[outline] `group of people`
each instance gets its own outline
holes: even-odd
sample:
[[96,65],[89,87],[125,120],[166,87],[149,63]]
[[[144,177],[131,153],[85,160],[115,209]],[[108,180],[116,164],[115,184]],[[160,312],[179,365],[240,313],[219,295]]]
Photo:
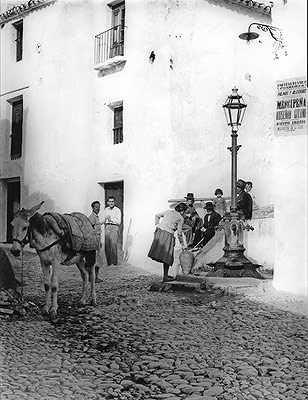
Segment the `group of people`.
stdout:
[[122,216],[121,210],[115,205],[115,199],[113,196],[109,196],[107,200],[107,206],[104,211],[103,217],[101,223],[99,216],[101,206],[99,201],[95,201],[91,203],[92,212],[88,217],[94,230],[95,230],[100,246],[98,250],[88,252],[86,259],[86,266],[95,265],[95,271],[96,281],[99,282],[99,268],[103,265],[102,246],[101,236],[102,232],[102,225],[105,225],[105,234],[104,238],[105,244],[104,248],[108,267],[109,266],[118,264],[118,248],[119,232]]
[[[222,219],[227,212],[227,204],[224,198],[222,189],[219,188],[215,190],[216,198],[211,202],[207,202],[204,206],[206,213],[203,220],[199,215],[194,205],[195,199],[193,193],[188,193],[185,198],[186,202],[181,202],[177,204],[174,210],[170,209],[155,215],[155,221],[156,229],[154,233],[154,238],[148,256],[152,259],[163,264],[163,281],[166,282],[175,279],[169,273],[169,269],[174,260],[175,231],[183,250],[188,249],[194,250],[199,249],[206,245],[212,238],[215,234],[216,229]],[[248,220],[252,218],[252,209],[253,201],[249,192],[252,187],[252,182],[239,179],[237,182],[237,210],[241,218]],[[183,233],[185,236],[186,243],[184,242]]]
[[[227,204],[224,198],[222,189],[218,188],[215,191],[215,199],[206,203],[204,206],[206,213],[203,219],[200,217],[194,205],[195,199],[193,193],[188,193],[185,198],[186,202],[181,202],[177,204],[174,210],[170,209],[155,215],[155,221],[156,229],[154,233],[154,238],[148,256],[152,259],[163,264],[163,281],[169,281],[175,279],[169,273],[169,269],[174,260],[175,231],[182,248],[187,249],[198,250],[207,244],[212,238],[219,223],[227,212]],[[102,225],[105,225],[105,253],[108,266],[118,264],[118,248],[119,232],[122,216],[121,211],[115,204],[115,197],[109,196],[107,200],[107,206],[104,211],[103,217],[101,222],[99,216],[101,206],[99,201],[95,201],[91,203],[92,212],[88,217],[98,237],[100,249],[88,252],[86,259],[86,266],[95,265],[95,271],[96,281],[99,281],[99,270],[103,263],[101,235],[102,233]],[[252,208],[253,200],[249,193],[252,187],[252,183],[239,179],[237,182],[237,209],[242,218],[246,220],[252,218]],[[184,242],[183,233],[185,237]]]

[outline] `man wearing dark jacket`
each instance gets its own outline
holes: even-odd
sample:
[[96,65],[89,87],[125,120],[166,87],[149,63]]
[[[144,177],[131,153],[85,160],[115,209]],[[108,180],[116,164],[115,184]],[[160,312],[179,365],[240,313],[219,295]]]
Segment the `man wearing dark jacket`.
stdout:
[[204,218],[204,220],[203,227],[200,229],[203,234],[203,239],[201,243],[202,247],[206,245],[211,239],[215,234],[215,228],[219,223],[221,219],[221,215],[214,210],[214,206],[212,202],[207,202],[204,208],[205,208],[207,212]]
[[245,181],[241,179],[240,178],[237,182],[237,209],[240,215],[244,217],[246,219],[244,220],[251,219],[252,217],[252,205],[253,203],[251,195],[244,190],[246,185]]

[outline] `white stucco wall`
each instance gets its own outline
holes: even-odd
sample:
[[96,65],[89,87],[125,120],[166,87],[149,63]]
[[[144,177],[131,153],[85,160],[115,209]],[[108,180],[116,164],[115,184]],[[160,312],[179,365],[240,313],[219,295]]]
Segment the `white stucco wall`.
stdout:
[[[24,124],[25,135],[24,146],[25,161],[21,160],[22,194],[22,206],[30,207],[42,200],[46,202],[40,211],[75,212],[90,213],[90,204],[95,198],[104,203],[104,191],[100,183],[124,180],[124,243],[129,223],[132,219],[131,234],[135,239],[131,250],[130,261],[138,266],[161,272],[161,266],[148,259],[147,254],[152,239],[155,213],[168,208],[168,199],[182,197],[188,192],[194,192],[197,197],[211,196],[217,187],[223,188],[226,196],[230,195],[231,155],[227,148],[231,143],[230,130],[226,125],[222,105],[235,85],[248,105],[243,125],[239,131],[238,177],[253,181],[255,195],[260,206],[274,203],[273,149],[272,106],[274,100],[273,61],[270,41],[248,45],[237,38],[256,18],[267,23],[269,18],[227,3],[202,0],[162,1],[126,1],[126,27],[125,54],[127,61],[122,71],[104,76],[93,69],[94,36],[110,28],[111,24],[110,10],[103,1],[78,2],[66,0],[27,15],[24,19],[24,57],[20,63],[7,63],[4,67],[2,92],[29,86],[23,91],[25,111]],[[124,101],[124,143],[112,145],[112,112],[107,105],[116,101]],[[263,241],[254,241],[253,256],[264,260]],[[8,23],[2,30],[2,40],[11,45]],[[17,163],[8,162],[4,177],[10,176]],[[261,232],[269,232],[267,244],[274,241],[272,230],[267,228]],[[252,239],[261,235],[257,224],[256,231],[249,233]],[[157,55],[152,65],[148,59],[152,50]],[[274,264],[269,251],[267,264]],[[40,43],[40,54],[35,50]],[[1,99],[6,104],[8,95]]]
[[[147,251],[152,239],[154,214],[168,207],[166,200],[170,198],[181,198],[188,192],[194,192],[197,197],[212,196],[217,186],[222,187],[226,195],[230,195],[231,156],[227,148],[231,144],[230,132],[225,122],[222,105],[236,84],[248,105],[247,114],[239,134],[239,143],[243,146],[239,153],[239,176],[254,181],[259,204],[273,203],[272,182],[272,117],[268,112],[272,99],[271,75],[272,55],[270,48],[266,59],[267,46],[250,47],[238,39],[238,35],[247,28],[252,19],[230,8],[220,7],[208,1],[183,2],[150,2],[145,10],[142,6],[130,21],[134,24],[147,18],[141,14],[152,15],[151,25],[140,31],[135,50],[139,49],[140,56],[131,62],[138,70],[139,82],[132,89],[136,95],[136,107],[144,118],[145,125],[140,118],[130,123],[135,124],[137,133],[140,128],[139,124],[145,126],[146,142],[141,138],[140,146],[150,145],[144,161],[137,163],[144,168],[140,172],[140,178],[144,177],[150,186],[144,186],[145,191],[150,190],[145,206],[143,189],[137,197],[141,200],[133,214],[143,211],[142,224],[134,226],[136,233],[136,246],[132,249],[131,260],[140,265],[148,265],[156,269],[156,263],[147,260]],[[146,62],[151,51],[155,52],[156,58],[153,64]],[[219,14],[219,21],[209,16]],[[127,75],[129,71],[130,58],[127,65]],[[256,251],[262,254],[262,246]],[[247,80],[247,75],[251,75],[251,81]],[[135,119],[135,114],[129,114]]]
[[[302,135],[274,136],[275,153],[275,252],[274,288],[304,295],[308,295],[307,248],[307,129]],[[283,33],[285,48],[288,52],[288,56],[282,56],[278,61],[275,68],[275,81],[294,78],[307,77],[307,2],[303,0],[294,0],[292,1],[276,1],[273,16],[273,23],[277,26],[283,28]]]

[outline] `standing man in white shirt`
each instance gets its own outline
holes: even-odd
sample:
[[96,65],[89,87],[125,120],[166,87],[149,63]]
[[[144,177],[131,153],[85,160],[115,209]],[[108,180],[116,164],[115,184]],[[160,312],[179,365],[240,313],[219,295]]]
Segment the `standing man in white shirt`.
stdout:
[[121,210],[115,206],[115,199],[113,196],[109,196],[107,200],[108,207],[105,210],[104,220],[105,228],[105,252],[108,266],[113,265],[118,265],[118,247],[119,233],[119,229],[121,222],[122,215],[121,214]]

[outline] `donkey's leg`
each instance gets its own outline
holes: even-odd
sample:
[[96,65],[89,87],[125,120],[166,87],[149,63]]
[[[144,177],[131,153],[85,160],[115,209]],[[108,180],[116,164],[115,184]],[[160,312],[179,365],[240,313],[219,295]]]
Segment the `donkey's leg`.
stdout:
[[90,277],[91,289],[91,305],[96,305],[96,301],[95,282],[95,270],[94,268],[96,260],[96,250],[92,250],[87,252],[85,258],[85,265],[86,269],[88,272]]
[[88,251],[85,256],[85,268],[87,271],[90,277],[91,289],[91,303],[92,305],[96,305],[96,301],[95,284],[95,278],[94,267],[96,259],[96,252],[97,251],[93,250],[92,251]]
[[89,276],[88,272],[85,266],[85,262],[84,259],[82,259],[76,263],[77,266],[80,272],[82,279],[82,294],[80,299],[80,303],[81,305],[85,305],[87,300],[87,292],[88,288]]
[[96,306],[97,302],[96,301],[96,297],[95,282],[96,278],[95,271],[94,263],[93,265],[87,267],[89,274],[90,278],[91,290],[91,305]]
[[51,286],[51,301],[50,318],[54,320],[57,316],[58,303],[57,301],[59,285],[59,273],[60,263],[56,260],[52,265]]
[[49,265],[42,264],[42,268],[44,280],[45,298],[45,304],[42,310],[43,315],[48,315],[51,305],[51,266]]

